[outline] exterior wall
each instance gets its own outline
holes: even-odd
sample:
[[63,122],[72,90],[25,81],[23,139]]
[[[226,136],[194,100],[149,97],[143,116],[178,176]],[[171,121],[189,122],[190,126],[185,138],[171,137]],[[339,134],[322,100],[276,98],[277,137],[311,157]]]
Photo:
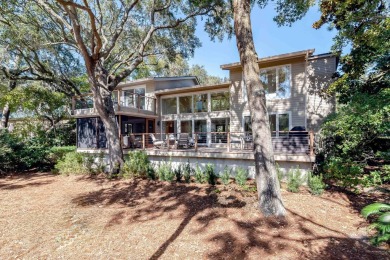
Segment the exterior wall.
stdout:
[[332,76],[336,70],[336,57],[326,57],[322,58],[309,60],[308,71],[308,77],[307,110],[307,129],[315,132],[319,131],[320,127],[324,120],[326,116],[335,111],[335,97],[328,97],[324,95],[324,92],[329,86],[333,81]]
[[[298,126],[306,126],[306,117],[305,112],[306,100],[305,62],[300,62],[291,64],[291,97],[284,99],[267,99],[267,108],[269,113],[279,113],[290,112],[290,123],[291,127]],[[242,69],[230,70],[230,75],[232,84],[230,90],[232,96],[231,113],[232,114],[231,121],[231,131],[239,132],[243,131],[243,117],[250,115],[249,107],[247,103],[247,98],[243,96],[243,92]]]

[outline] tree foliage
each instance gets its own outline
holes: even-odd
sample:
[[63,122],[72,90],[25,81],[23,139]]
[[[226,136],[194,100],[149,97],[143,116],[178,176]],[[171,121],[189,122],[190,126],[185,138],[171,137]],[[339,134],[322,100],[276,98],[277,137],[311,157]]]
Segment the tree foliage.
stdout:
[[338,33],[334,40],[333,50],[339,52],[346,46],[351,46],[351,51],[340,59],[341,73],[328,91],[337,94],[340,105],[337,113],[329,117],[322,130],[324,146],[323,152],[325,169],[328,176],[338,180],[345,186],[353,186],[359,184],[365,179],[363,168],[379,170],[374,176],[379,176],[381,181],[390,180],[390,173],[386,165],[390,164],[388,153],[390,146],[389,138],[390,134],[390,93],[389,89],[390,79],[389,67],[390,53],[390,33],[389,2],[380,0],[368,1],[357,0],[345,1],[322,1],[320,6],[322,13],[321,18],[313,26],[318,28],[326,24],[336,29]]

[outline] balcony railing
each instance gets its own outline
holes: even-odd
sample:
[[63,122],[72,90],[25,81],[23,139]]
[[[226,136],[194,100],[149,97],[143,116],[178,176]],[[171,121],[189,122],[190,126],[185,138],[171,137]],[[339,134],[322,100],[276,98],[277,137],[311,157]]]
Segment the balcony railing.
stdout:
[[[122,136],[121,137],[121,142],[124,149],[138,148],[143,149],[154,147],[161,149],[173,150],[181,148],[197,151],[201,147],[214,148],[219,151],[225,151],[229,152],[236,151],[249,151],[253,149],[253,140],[252,135],[244,132],[197,132],[193,133],[186,133],[186,136],[188,136],[187,143],[183,145],[183,139],[180,137],[181,133],[171,133],[167,134],[163,133],[153,133],[156,142],[161,141],[155,146],[150,133],[140,133]],[[290,131],[288,132],[279,132],[272,137],[272,142],[275,155],[276,154],[305,154],[314,155],[314,136],[313,132],[299,131]]]
[[[132,112],[138,113],[151,114],[156,115],[156,98],[138,94],[133,94],[125,96],[122,95],[122,91],[113,91],[112,97],[115,111]],[[87,115],[96,113],[93,102],[92,94],[87,94],[80,96],[74,96],[72,99],[72,115]]]

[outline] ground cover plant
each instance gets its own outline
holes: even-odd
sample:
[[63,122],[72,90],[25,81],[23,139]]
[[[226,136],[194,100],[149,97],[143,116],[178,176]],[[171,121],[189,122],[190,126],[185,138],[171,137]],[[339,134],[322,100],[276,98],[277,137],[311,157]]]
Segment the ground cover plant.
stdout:
[[298,167],[294,169],[293,168],[289,170],[288,174],[287,185],[287,189],[288,191],[296,193],[299,192],[299,189],[302,184],[303,181],[301,176],[301,172],[299,168]]
[[372,243],[377,246],[383,243],[387,243],[390,244],[390,205],[383,203],[374,203],[364,207],[360,213],[366,218],[370,216],[375,215],[376,217],[373,224],[370,225],[370,228],[375,229],[377,233],[371,240]]

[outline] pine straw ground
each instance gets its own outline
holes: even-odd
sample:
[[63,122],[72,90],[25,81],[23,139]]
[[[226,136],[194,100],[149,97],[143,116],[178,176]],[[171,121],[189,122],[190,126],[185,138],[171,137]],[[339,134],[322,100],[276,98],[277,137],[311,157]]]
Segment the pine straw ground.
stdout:
[[389,251],[384,248],[374,248],[367,243],[367,222],[359,216],[358,212],[364,204],[372,200],[385,200],[388,193],[373,192],[367,195],[358,196],[336,192],[327,192],[319,197],[310,195],[306,190],[296,195],[283,190],[282,194],[288,213],[287,219],[263,218],[256,209],[255,193],[241,192],[233,185],[228,188],[218,184],[217,189],[207,185],[191,184],[173,184],[143,180],[118,180],[110,181],[102,177],[70,176],[56,176],[46,173],[34,173],[28,175],[10,176],[0,179],[0,259],[51,259],[55,258],[78,259],[390,259]]

